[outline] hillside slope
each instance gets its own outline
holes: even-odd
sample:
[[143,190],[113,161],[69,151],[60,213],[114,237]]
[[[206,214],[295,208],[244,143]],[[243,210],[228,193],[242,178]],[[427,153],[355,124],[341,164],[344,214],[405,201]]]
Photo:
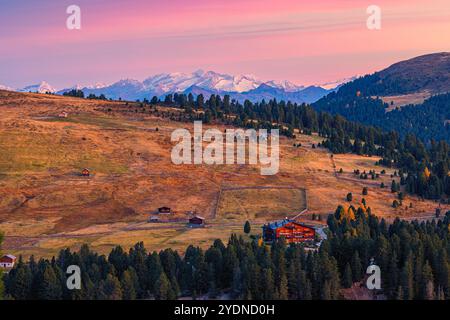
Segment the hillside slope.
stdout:
[[341,115],[351,120],[367,124],[374,125],[386,130],[396,130],[403,136],[409,133],[413,133],[426,142],[433,139],[450,141],[450,130],[447,124],[449,119],[450,95],[446,93],[450,91],[450,53],[436,53],[415,58],[395,64],[384,70],[357,79],[344,85],[336,92],[331,93],[313,104],[315,109]]
[[[192,123],[173,122],[166,117],[180,111],[173,108],[142,106],[137,103],[102,101],[50,95],[0,91],[0,221],[0,230],[6,233],[4,251],[16,254],[50,256],[66,246],[77,248],[85,242],[100,252],[107,252],[115,245],[131,246],[142,240],[151,251],[165,248],[184,249],[188,243],[203,246],[218,238],[226,240],[232,232],[242,234],[243,223],[249,219],[256,234],[263,223],[286,217],[303,210],[304,202],[295,190],[307,188],[308,213],[300,218],[312,223],[311,214],[322,215],[325,222],[327,215],[343,202],[348,191],[354,194],[353,206],[360,206],[362,187],[369,187],[369,195],[364,197],[373,210],[387,217],[429,217],[434,213],[435,203],[408,196],[404,203],[414,207],[393,209],[391,205],[396,196],[387,189],[379,188],[381,182],[389,186],[393,169],[386,169],[387,173],[374,180],[363,180],[353,174],[353,170],[380,172],[383,168],[374,164],[379,158],[353,155],[335,155],[332,159],[326,149],[311,147],[323,139],[317,136],[298,135],[296,140],[281,138],[280,172],[274,176],[261,176],[259,167],[242,165],[194,166],[172,164],[170,157],[172,131],[178,128],[192,129]],[[157,207],[170,206],[176,213],[168,219],[156,224],[146,223]],[[208,230],[187,228],[188,211],[195,211],[207,219]],[[226,193],[219,204],[217,199],[224,189],[254,187],[247,191]],[[91,177],[80,176],[83,168],[91,169]],[[260,189],[260,187],[289,187],[293,189]],[[343,174],[335,174],[335,168],[343,168]],[[59,115],[67,111],[67,117]]]
[[370,75],[359,78],[341,87],[340,91],[345,94],[353,93],[359,91],[366,96],[378,96],[399,95],[426,91],[432,94],[436,94],[445,93],[450,91],[450,53],[444,52],[425,55],[396,63],[385,69]]

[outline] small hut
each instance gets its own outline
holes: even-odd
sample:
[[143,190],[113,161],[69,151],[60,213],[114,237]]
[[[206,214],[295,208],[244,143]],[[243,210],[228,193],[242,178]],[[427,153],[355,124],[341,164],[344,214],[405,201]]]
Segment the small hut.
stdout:
[[205,223],[205,219],[202,217],[197,215],[189,219],[189,227],[193,228],[194,227],[204,227]]
[[82,176],[89,177],[90,175],[90,170],[86,168],[84,168],[81,173]]
[[161,214],[171,214],[172,212],[171,213],[171,208],[169,207],[164,206],[159,208],[158,209],[158,213]]
[[152,223],[156,223],[160,222],[160,220],[158,216],[151,216],[148,221],[148,222]]

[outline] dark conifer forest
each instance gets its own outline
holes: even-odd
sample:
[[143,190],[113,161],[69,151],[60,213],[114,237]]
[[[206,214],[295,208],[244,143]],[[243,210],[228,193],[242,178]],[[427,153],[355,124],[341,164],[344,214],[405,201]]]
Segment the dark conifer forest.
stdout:
[[[317,250],[307,250],[301,245],[288,245],[282,240],[266,245],[255,239],[231,236],[227,243],[217,240],[206,250],[190,245],[183,256],[171,249],[154,252],[148,252],[142,243],[138,243],[127,252],[122,247],[116,247],[106,256],[97,254],[84,245],[78,252],[72,252],[68,249],[60,251],[59,255],[49,260],[45,259],[35,260],[32,256],[27,262],[20,258],[16,266],[5,277],[5,298],[15,299],[176,299],[182,296],[196,298],[204,297],[264,300],[271,299],[343,299],[341,290],[361,281],[365,286],[366,269],[371,262],[381,267],[382,288],[377,293],[391,299],[450,299],[450,258],[450,242],[449,233],[450,211],[442,220],[429,222],[408,222],[397,219],[391,225],[371,213],[370,208],[360,208],[352,215],[339,206],[334,214],[328,217],[328,237]],[[81,290],[68,290],[66,285],[67,277],[65,271],[69,265],[80,265],[82,282]]]

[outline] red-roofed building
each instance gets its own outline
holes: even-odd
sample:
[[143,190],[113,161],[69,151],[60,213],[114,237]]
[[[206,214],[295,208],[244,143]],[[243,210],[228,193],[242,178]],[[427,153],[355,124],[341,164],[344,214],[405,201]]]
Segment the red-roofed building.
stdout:
[[315,240],[315,229],[311,227],[301,224],[291,220],[286,219],[284,220],[270,223],[263,226],[263,240],[266,242],[271,242],[278,239],[284,237],[287,243],[294,243],[311,242]]
[[0,258],[0,268],[13,268],[16,261],[16,257],[8,254]]

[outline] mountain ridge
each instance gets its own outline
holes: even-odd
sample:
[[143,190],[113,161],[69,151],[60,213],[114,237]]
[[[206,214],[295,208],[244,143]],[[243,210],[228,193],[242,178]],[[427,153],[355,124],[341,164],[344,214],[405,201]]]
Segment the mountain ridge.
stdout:
[[142,81],[131,79],[122,79],[110,84],[97,83],[89,86],[76,85],[60,90],[56,90],[45,81],[16,90],[22,92],[56,93],[60,95],[71,90],[82,90],[86,96],[93,94],[98,96],[102,94],[111,99],[137,100],[150,99],[154,96],[162,99],[168,94],[181,93],[197,95],[201,94],[205,95],[218,94],[222,96],[228,94],[232,98],[243,102],[246,98],[254,102],[266,99],[288,100],[299,103],[312,103],[335,89],[333,85],[340,86],[345,79],[325,84],[327,88],[323,88],[318,85],[309,86],[297,85],[287,80],[281,81],[263,81],[252,75],[232,75],[199,69],[191,73],[161,73],[146,78]]

